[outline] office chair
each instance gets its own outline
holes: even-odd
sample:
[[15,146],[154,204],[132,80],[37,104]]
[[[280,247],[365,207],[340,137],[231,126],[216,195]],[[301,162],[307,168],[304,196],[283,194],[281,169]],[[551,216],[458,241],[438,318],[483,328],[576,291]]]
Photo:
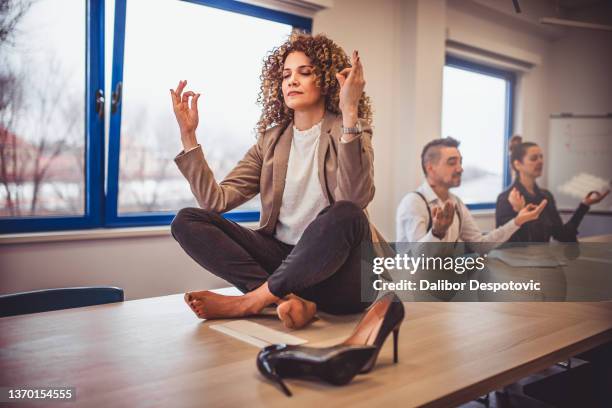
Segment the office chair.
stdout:
[[49,289],[17,293],[5,295],[0,295],[0,317],[5,317],[18,315],[73,308],[117,302],[121,302],[125,299],[123,289],[115,287],[73,287],[71,288],[63,288]]

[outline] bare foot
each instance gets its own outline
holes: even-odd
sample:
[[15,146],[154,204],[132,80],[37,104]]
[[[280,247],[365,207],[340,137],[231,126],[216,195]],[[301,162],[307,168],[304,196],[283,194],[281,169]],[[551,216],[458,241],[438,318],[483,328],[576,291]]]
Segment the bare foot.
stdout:
[[193,312],[197,314],[194,304],[194,300],[192,297],[190,292],[186,292],[184,296],[184,299],[188,306],[190,307]]
[[298,329],[303,327],[309,323],[314,317],[317,310],[316,304],[301,298],[295,295],[291,294],[284,299],[280,301],[277,310],[278,316],[285,326],[285,327],[293,329]]
[[196,292],[189,292],[185,294],[185,301],[196,315],[200,318],[205,319],[242,317],[258,313],[263,306],[259,307],[255,299],[246,295],[240,296],[228,296],[222,295],[209,291],[198,291]]

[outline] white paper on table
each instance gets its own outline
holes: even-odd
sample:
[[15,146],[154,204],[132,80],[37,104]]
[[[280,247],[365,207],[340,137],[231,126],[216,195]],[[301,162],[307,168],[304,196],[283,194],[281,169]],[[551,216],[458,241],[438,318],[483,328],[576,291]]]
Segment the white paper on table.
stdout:
[[218,331],[260,348],[273,344],[280,344],[297,345],[307,343],[307,340],[276,330],[267,327],[257,323],[246,320],[237,320],[229,322],[210,326],[211,329]]
[[584,198],[589,192],[594,191],[602,192],[610,188],[610,181],[587,173],[580,173],[561,185],[559,187],[559,191],[571,196],[579,198]]

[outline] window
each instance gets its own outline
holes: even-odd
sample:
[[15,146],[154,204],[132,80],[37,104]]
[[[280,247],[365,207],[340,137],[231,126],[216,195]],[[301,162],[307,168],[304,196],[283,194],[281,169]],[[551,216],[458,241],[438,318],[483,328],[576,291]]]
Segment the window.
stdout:
[[[260,113],[256,103],[262,59],[269,50],[283,42],[293,29],[311,30],[310,19],[231,0],[128,0],[36,0],[9,1],[2,13],[1,24],[13,24],[8,36],[0,38],[0,232],[13,232],[168,224],[178,209],[196,204],[186,181],[173,163],[173,158],[181,149],[179,131],[172,111],[169,88],[175,88],[179,79],[188,79],[188,88],[201,92],[198,136],[217,179],[221,180],[255,141],[254,128]],[[257,198],[226,216],[241,221],[259,219],[259,202]]]
[[3,3],[1,8],[0,72],[0,232],[75,228],[83,228],[100,223],[101,212],[102,158],[101,122],[95,119],[94,105],[86,102],[94,99],[93,90],[101,87],[101,76],[96,62],[99,51],[100,27],[98,20],[92,19],[87,30],[85,22],[99,13],[96,2],[90,3],[72,0],[20,0]]
[[460,149],[463,159],[463,175],[461,185],[454,192],[471,208],[494,208],[497,196],[510,182],[510,174],[508,166],[508,143],[512,130],[513,96],[515,77],[513,73],[500,70],[447,56],[443,77],[443,95],[442,128],[443,136],[452,136],[461,142]]

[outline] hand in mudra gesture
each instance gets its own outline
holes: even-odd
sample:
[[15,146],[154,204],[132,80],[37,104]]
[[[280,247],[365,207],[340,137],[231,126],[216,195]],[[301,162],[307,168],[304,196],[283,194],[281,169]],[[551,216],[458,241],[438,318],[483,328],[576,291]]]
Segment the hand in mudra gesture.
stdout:
[[515,212],[518,213],[525,207],[526,203],[525,199],[515,186],[511,191],[508,197],[508,201],[512,207]]
[[536,220],[544,210],[548,202],[548,199],[543,199],[538,205],[532,204],[533,203],[528,204],[520,210],[515,218],[515,224],[519,227],[528,222]]
[[455,208],[454,204],[447,200],[443,207],[433,207],[431,212],[432,222],[432,234],[438,238],[443,239],[448,229],[451,225],[453,221],[455,214]]
[[170,89],[174,112],[180,129],[182,142],[185,149],[198,145],[195,137],[195,131],[199,122],[199,118],[197,104],[200,94],[189,91],[182,93],[188,81],[185,80],[180,80],[176,90]]
[[[358,106],[364,90],[365,84],[363,66],[357,51],[354,51],[351,58],[351,62],[352,66],[344,69],[340,72],[336,74],[336,79],[338,80],[340,88],[339,97],[339,107],[343,115],[353,119],[356,123],[358,112]],[[353,126],[354,124],[349,125]]]
[[594,191],[589,192],[582,201],[585,205],[590,206],[594,205],[602,201],[610,192],[610,190],[608,190],[604,192]]

